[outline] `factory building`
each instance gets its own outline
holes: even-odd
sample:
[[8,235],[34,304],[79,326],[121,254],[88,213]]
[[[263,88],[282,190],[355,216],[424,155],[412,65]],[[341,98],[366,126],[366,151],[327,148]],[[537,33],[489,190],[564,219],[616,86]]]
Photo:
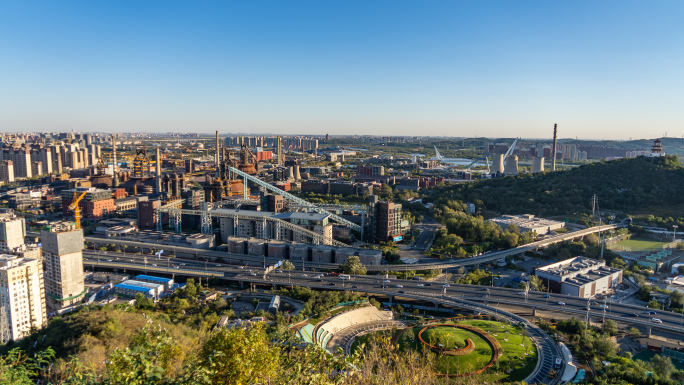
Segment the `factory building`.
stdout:
[[2,344],[12,340],[17,341],[31,334],[33,329],[38,330],[47,325],[47,319],[42,264],[39,259],[18,257],[13,255],[1,254],[0,259],[0,337]]
[[165,290],[170,290],[174,283],[174,278],[165,278],[146,275],[138,275],[134,278],[136,281],[145,282],[159,284],[163,285]]
[[506,215],[488,220],[499,225],[504,230],[510,225],[514,224],[519,228],[521,232],[534,232],[539,235],[545,234],[553,230],[559,229],[565,227],[565,222],[557,221],[541,218],[535,218],[535,216],[530,214],[525,214],[521,215]]
[[604,261],[595,260],[582,257],[577,257],[539,268],[534,272],[544,283],[548,287],[550,291],[581,298],[590,298],[598,294],[604,293],[617,286],[622,282],[622,270],[617,269],[606,266]]
[[87,291],[84,285],[83,259],[82,252],[84,245],[84,237],[83,230],[75,228],[73,224],[59,224],[48,227],[41,231],[41,236],[45,276],[45,291],[47,295],[47,305],[50,310],[54,311],[80,303]]
[[308,242],[308,237],[283,227],[277,225],[277,223],[266,221],[265,218],[270,217],[282,220],[299,226],[322,235],[328,240],[332,240],[332,225],[329,221],[329,214],[293,212],[276,213],[272,212],[235,210],[233,209],[219,209],[215,212],[237,213],[239,212],[246,214],[254,218],[240,218],[236,220],[233,218],[220,218],[220,225],[222,241],[226,242],[228,237],[234,237],[268,239],[298,242]]

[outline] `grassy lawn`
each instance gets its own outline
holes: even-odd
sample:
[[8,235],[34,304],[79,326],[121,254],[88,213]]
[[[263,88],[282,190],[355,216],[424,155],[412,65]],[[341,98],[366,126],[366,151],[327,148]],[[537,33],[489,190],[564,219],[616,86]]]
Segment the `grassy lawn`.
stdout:
[[[480,320],[464,320],[459,323],[475,326],[488,332],[498,340],[502,347],[503,353],[489,372],[499,381],[520,381],[527,377],[535,368],[537,360],[537,354],[536,347],[520,328],[492,321]],[[444,373],[448,368],[449,373],[473,371],[483,367],[490,361],[492,354],[492,349],[484,338],[466,330],[445,327],[430,329],[423,333],[423,339],[429,342],[431,337],[435,341],[439,338],[446,342],[448,346],[452,346],[455,340],[461,342],[469,337],[475,344],[476,348],[473,353],[463,356],[442,356],[437,359],[437,369]],[[401,349],[423,349],[417,337],[418,332],[422,329],[422,325],[407,330],[398,341]]]
[[621,241],[615,244],[616,249],[623,247],[632,251],[645,251],[652,250],[661,249],[663,245],[667,244],[667,242],[662,242],[649,239],[636,238],[632,238],[632,239]]

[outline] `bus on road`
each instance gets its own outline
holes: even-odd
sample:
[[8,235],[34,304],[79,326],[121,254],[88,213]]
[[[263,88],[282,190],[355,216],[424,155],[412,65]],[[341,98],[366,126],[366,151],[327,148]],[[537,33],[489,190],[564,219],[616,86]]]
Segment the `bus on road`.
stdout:
[[351,278],[351,276],[347,274],[340,274],[339,277],[339,279],[344,280],[350,280]]

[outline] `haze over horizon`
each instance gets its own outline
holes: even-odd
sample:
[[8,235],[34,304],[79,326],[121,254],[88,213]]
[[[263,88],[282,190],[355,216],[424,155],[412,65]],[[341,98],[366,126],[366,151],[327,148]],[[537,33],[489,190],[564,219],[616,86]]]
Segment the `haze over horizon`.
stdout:
[[680,20],[684,3],[676,1],[649,3],[633,1],[514,2],[396,1],[359,2],[267,1],[245,3],[160,1],[60,2],[7,1],[0,4],[0,131],[194,132],[308,134],[349,134],[550,138],[554,122],[559,124],[559,136],[565,138],[626,140],[630,138],[679,137],[684,133],[683,89],[684,53],[680,48],[684,35]]

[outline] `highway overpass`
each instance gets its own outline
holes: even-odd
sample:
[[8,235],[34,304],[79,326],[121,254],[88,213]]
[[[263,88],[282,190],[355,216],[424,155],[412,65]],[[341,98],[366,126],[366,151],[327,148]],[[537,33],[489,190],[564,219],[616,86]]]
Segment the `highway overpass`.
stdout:
[[[367,271],[395,271],[445,269],[489,263],[513,255],[519,255],[529,251],[533,251],[555,243],[581,238],[587,235],[617,229],[628,225],[624,223],[598,226],[554,236],[511,249],[495,251],[468,258],[443,260],[430,263],[399,265],[388,265],[366,266]],[[135,248],[142,250],[165,250],[167,255],[208,258],[213,260],[220,258],[230,263],[249,264],[262,267],[264,263],[271,265],[282,259],[223,252],[199,249],[194,248],[113,238],[104,238],[88,236],[84,239],[88,243],[96,245],[105,245],[112,244],[116,246]],[[304,267],[323,269],[336,269],[340,264],[318,263],[310,261],[290,260],[297,268]]]

